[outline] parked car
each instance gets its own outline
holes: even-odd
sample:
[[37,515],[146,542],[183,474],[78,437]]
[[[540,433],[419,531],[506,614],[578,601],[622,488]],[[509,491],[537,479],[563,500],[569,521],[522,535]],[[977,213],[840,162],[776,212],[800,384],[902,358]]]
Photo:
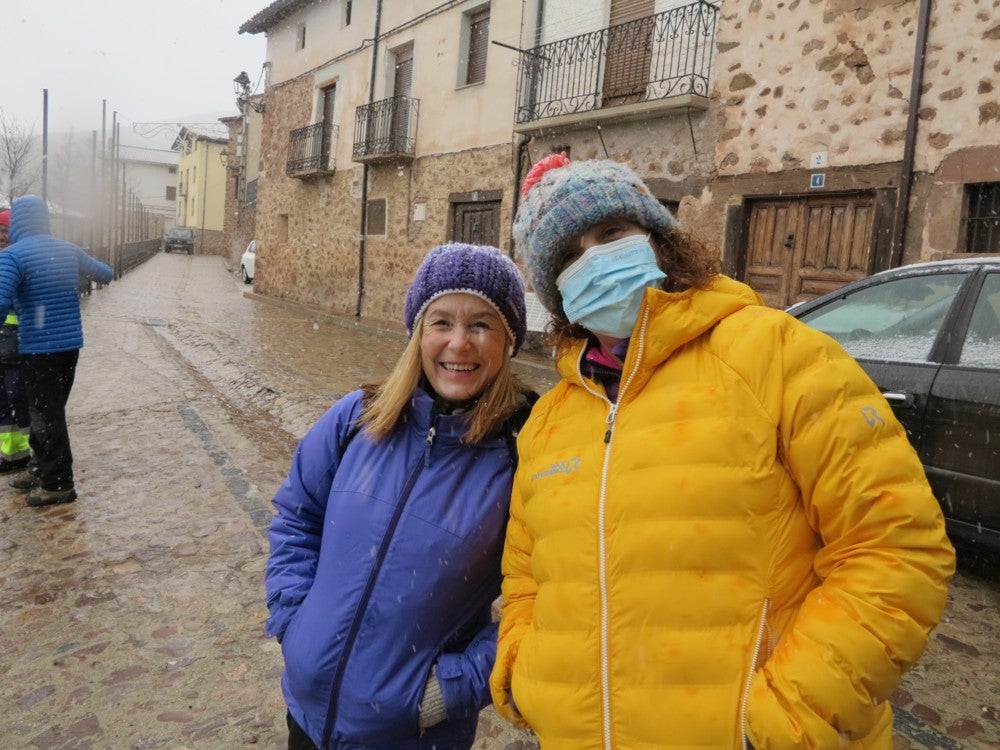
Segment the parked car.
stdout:
[[183,251],[192,254],[194,247],[194,229],[187,227],[175,227],[168,230],[164,236],[163,243],[164,252],[170,252],[176,250]]
[[1000,552],[1000,257],[972,257],[965,259],[922,263],[881,272],[789,309],[790,314],[835,338],[861,365],[878,386],[900,420],[919,455],[933,490],[942,506],[951,538],[956,542],[972,542]]
[[251,240],[241,258],[241,276],[244,283],[249,285],[253,281],[255,269],[255,240]]

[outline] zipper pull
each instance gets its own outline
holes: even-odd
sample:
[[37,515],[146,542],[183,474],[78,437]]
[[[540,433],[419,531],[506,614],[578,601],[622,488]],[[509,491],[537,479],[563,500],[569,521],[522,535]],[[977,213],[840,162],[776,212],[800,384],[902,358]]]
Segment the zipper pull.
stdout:
[[607,429],[604,436],[604,443],[609,444],[610,442],[617,410],[617,402],[612,404],[606,421],[607,425]]
[[432,424],[427,433],[425,441],[426,448],[425,451],[425,461],[424,463],[426,469],[430,464],[431,451],[436,434],[436,427]]

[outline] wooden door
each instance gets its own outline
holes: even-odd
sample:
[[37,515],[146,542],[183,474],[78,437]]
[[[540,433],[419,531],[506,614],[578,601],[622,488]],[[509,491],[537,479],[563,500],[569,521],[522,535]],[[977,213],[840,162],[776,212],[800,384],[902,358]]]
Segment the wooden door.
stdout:
[[452,239],[456,242],[475,244],[484,244],[498,247],[500,231],[500,201],[482,201],[470,203],[453,203],[454,217]]
[[762,200],[751,204],[744,280],[758,292],[769,306],[784,308],[796,302],[811,299],[869,274],[874,244],[874,200],[871,194],[813,198]]
[[602,107],[609,107],[638,102],[645,99],[652,53],[651,42],[655,9],[655,0],[612,0],[611,5],[602,93]]

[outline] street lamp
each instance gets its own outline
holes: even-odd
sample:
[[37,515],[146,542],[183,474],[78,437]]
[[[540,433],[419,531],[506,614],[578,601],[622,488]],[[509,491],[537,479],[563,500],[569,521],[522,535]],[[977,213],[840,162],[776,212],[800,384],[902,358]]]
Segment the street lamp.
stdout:
[[263,113],[265,108],[263,102],[251,101],[251,89],[249,76],[246,71],[242,71],[233,79],[234,87],[234,91],[237,97],[237,105],[242,112],[245,106],[249,106],[253,110],[258,113]]
[[241,71],[238,76],[233,79],[234,85],[234,90],[239,100],[240,99],[246,99],[250,94],[250,81],[246,71]]
[[228,158],[229,156],[228,149],[224,148],[219,153],[220,162],[224,168],[228,167]]

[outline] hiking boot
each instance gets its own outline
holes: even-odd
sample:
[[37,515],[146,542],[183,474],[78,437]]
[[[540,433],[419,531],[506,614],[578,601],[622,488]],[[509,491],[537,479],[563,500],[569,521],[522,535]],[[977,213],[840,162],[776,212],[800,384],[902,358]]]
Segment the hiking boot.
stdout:
[[5,474],[21,470],[28,466],[30,459],[30,455],[21,459],[9,460],[5,458],[0,458],[0,474]]
[[28,506],[37,507],[73,502],[78,498],[74,488],[62,490],[47,490],[40,487],[36,487],[30,491],[27,500]]
[[23,471],[13,477],[8,482],[9,486],[22,491],[27,491],[40,486],[41,480],[34,474],[29,471]]

